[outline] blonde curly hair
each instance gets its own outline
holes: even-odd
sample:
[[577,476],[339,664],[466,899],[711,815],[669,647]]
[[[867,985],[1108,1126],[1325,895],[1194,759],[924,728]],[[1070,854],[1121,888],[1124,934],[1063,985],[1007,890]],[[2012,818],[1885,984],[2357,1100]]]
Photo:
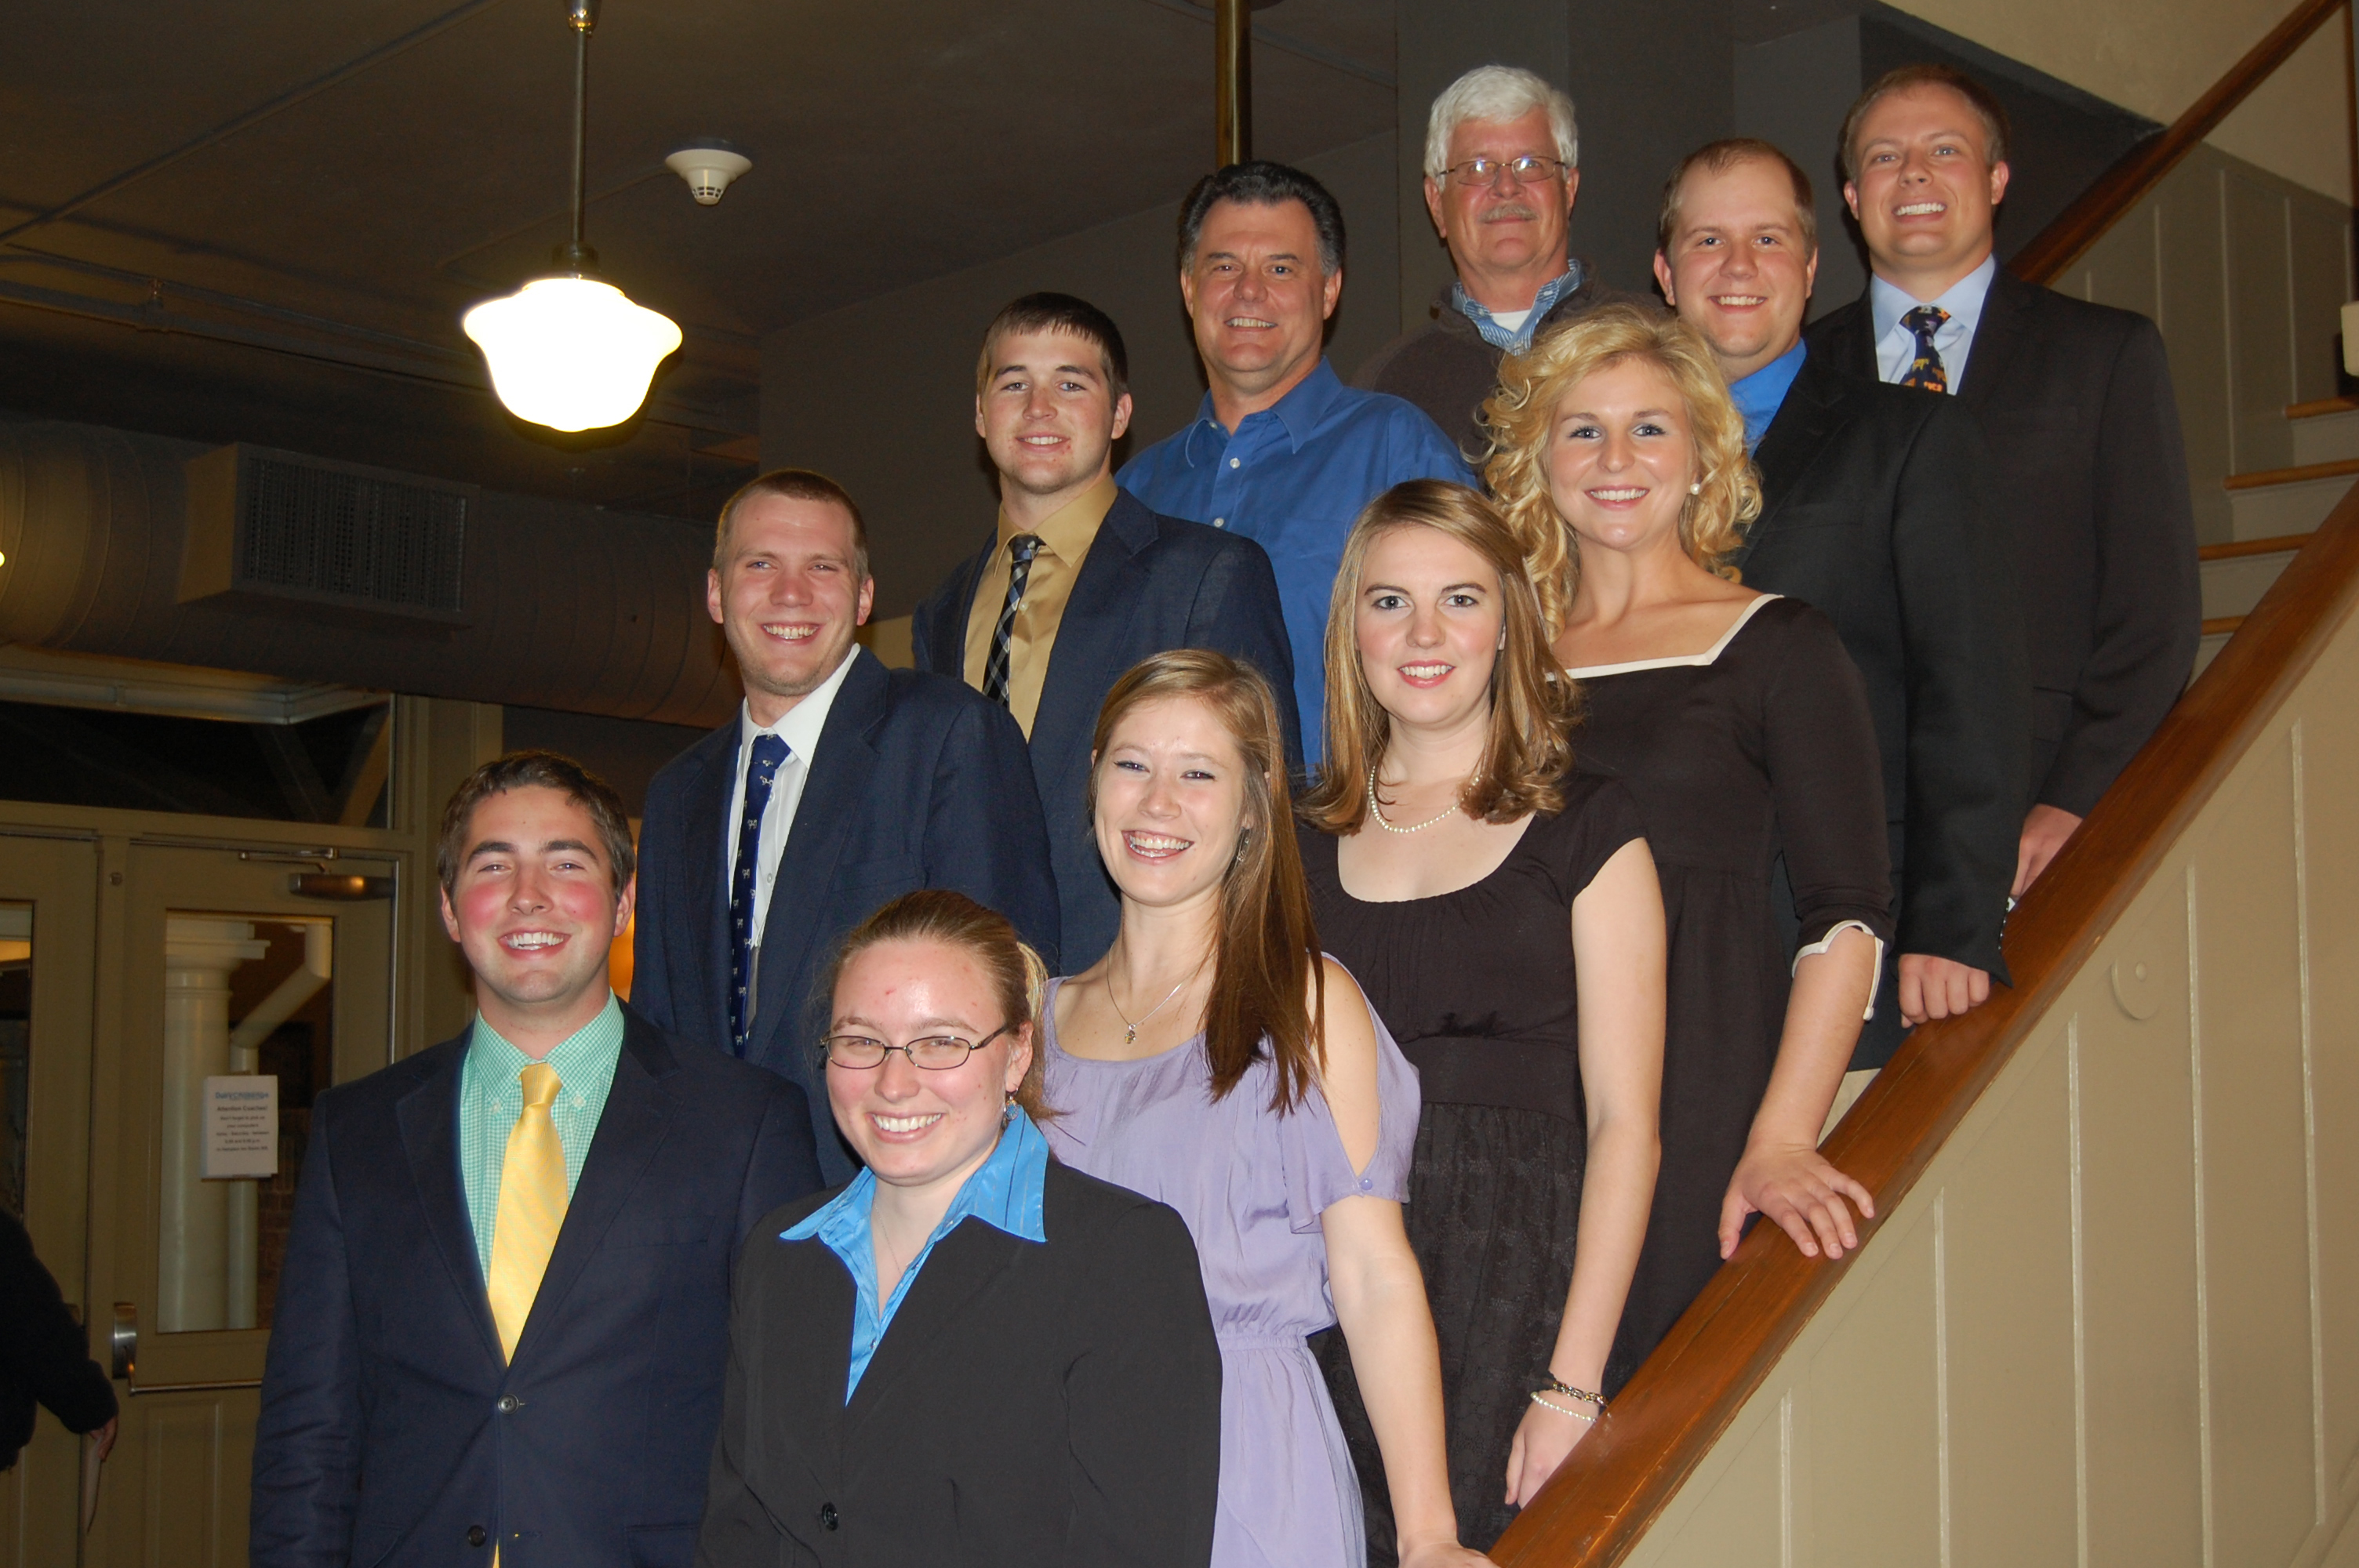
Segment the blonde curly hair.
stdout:
[[1504,361],[1499,386],[1483,407],[1483,419],[1492,437],[1484,476],[1505,520],[1519,540],[1551,636],[1565,624],[1579,579],[1578,545],[1549,492],[1549,459],[1557,411],[1565,395],[1586,377],[1635,357],[1662,369],[1680,395],[1696,453],[1698,492],[1684,502],[1679,524],[1680,543],[1698,566],[1734,581],[1740,575],[1728,562],[1762,505],[1758,480],[1745,451],[1744,422],[1731,400],[1722,373],[1706,343],[1680,319],[1627,303],[1602,306],[1546,334],[1526,353]]

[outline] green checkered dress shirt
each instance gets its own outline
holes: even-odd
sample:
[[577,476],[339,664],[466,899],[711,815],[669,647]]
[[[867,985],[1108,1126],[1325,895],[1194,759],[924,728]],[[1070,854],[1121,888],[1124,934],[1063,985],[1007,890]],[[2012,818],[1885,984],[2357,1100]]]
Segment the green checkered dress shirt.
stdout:
[[[488,1280],[507,1140],[522,1110],[521,1073],[533,1060],[490,1028],[478,1015],[464,1060],[459,1098],[459,1150],[466,1203],[483,1277]],[[550,1051],[545,1059],[557,1073],[561,1087],[549,1113],[564,1152],[568,1200],[571,1199],[610,1090],[625,1031],[620,1003],[610,994],[604,1008],[583,1028]]]

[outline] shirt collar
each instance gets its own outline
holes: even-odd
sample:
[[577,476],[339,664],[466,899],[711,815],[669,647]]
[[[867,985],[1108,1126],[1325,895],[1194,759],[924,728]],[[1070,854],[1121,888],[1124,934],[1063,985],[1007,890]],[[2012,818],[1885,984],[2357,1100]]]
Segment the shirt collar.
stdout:
[[[540,1058],[557,1072],[560,1084],[578,1090],[600,1076],[610,1077],[625,1033],[620,1002],[610,990],[604,1005],[592,1020]],[[497,1033],[478,1012],[472,1026],[468,1059],[476,1067],[488,1092],[495,1101],[509,1089],[518,1089],[521,1071],[535,1060]]]
[[1975,329],[1998,265],[1994,253],[1935,299],[1923,302],[1879,276],[1871,276],[1869,290],[1875,342],[1879,342],[1897,327],[1904,313],[1924,303],[1947,311],[1950,319],[1943,328],[1971,334]]
[[[1046,551],[1070,566],[1082,559],[1119,492],[1110,470],[1087,489],[1037,526],[1028,530],[1041,540]],[[997,519],[997,548],[1004,554],[1018,531],[1002,509]]]
[[1460,282],[1454,280],[1451,286],[1450,303],[1472,323],[1484,341],[1506,351],[1520,353],[1528,348],[1533,333],[1559,302],[1581,287],[1585,279],[1583,265],[1578,258],[1571,258],[1567,272],[1541,286],[1536,294],[1531,308],[1519,328],[1511,329],[1496,320],[1490,310],[1468,295]]
[[[1045,1137],[1020,1108],[1010,1108],[1008,1122],[985,1162],[966,1179],[926,1245],[929,1249],[967,1217],[974,1217],[1015,1238],[1037,1243],[1046,1243],[1043,1214],[1045,1176],[1049,1147]],[[850,1246],[868,1242],[875,1182],[872,1172],[864,1168],[840,1195],[779,1235],[782,1241],[799,1241],[817,1237],[842,1257]]]
[[1728,393],[1744,420],[1747,450],[1756,447],[1778,411],[1807,356],[1806,341],[1799,340],[1780,356],[1730,384]]
[[815,753],[832,704],[862,650],[855,642],[832,673],[775,723],[766,728],[756,723],[751,717],[750,705],[741,700],[741,719],[738,748],[739,768],[742,773],[754,739],[763,733],[774,733],[786,741],[791,753],[808,764]]
[[[1291,450],[1299,452],[1325,419],[1345,389],[1323,354],[1312,372],[1264,413],[1276,419],[1287,434]],[[1208,427],[1221,437],[1212,454],[1215,455],[1235,433],[1226,431],[1216,419],[1212,395],[1208,391],[1201,403],[1199,419],[1190,431],[1186,453],[1192,467],[1197,460],[1195,437]],[[1240,426],[1256,417],[1249,414]]]

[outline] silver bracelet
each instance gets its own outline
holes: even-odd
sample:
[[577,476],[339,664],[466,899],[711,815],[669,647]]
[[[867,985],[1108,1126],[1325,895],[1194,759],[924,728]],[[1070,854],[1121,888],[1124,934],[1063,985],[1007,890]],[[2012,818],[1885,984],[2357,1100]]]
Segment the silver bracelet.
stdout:
[[1596,1417],[1564,1406],[1559,1405],[1545,1398],[1542,1391],[1535,1390],[1529,1396],[1532,1401],[1545,1409],[1585,1422],[1593,1423]]

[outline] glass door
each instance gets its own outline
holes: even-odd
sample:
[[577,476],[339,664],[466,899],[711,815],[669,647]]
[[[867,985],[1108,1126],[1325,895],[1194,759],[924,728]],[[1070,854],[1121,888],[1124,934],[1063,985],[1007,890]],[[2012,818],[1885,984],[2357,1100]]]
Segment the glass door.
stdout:
[[[38,1257],[57,1279],[65,1300],[87,1325],[92,1317],[85,1296],[85,1184],[99,851],[94,840],[23,837],[0,831],[0,1205],[27,1227]],[[82,1442],[40,1411],[33,1438],[12,1469],[0,1474],[0,1568],[42,1568],[76,1562]]]
[[110,1303],[132,1397],[118,1459],[110,1468],[103,1562],[244,1562],[253,1433],[277,1286],[317,1095],[391,1061],[394,863],[313,858],[292,851],[131,843],[128,851],[117,1097],[99,1116],[120,1184],[111,1204],[115,1289]]

